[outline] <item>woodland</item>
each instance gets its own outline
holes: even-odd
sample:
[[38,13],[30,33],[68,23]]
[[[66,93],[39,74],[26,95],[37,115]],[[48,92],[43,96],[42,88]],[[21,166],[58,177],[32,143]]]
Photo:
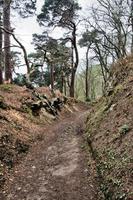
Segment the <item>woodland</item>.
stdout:
[[[133,0],[22,0],[0,0],[0,200],[97,200],[133,200],[133,195],[133,102]],[[27,48],[26,43],[20,37],[14,24],[16,17],[20,20],[26,20],[29,27],[27,27],[27,34],[33,20],[39,28],[32,33],[32,41],[31,45],[33,49]],[[23,31],[26,27],[21,26],[22,36],[24,38]]]
[[[75,95],[83,100],[93,100],[105,93],[110,75],[111,64],[129,54],[133,51],[133,15],[132,17],[133,4],[132,0],[120,0],[116,1],[106,0],[102,1],[97,0],[90,8],[88,1],[88,6],[86,6],[85,15],[83,17],[81,5],[76,1],[45,1],[39,14],[36,13],[37,2],[35,0],[19,1],[1,0],[0,7],[1,7],[0,46],[0,81],[1,85],[5,81],[21,85],[32,85],[36,87],[41,86],[50,86],[52,90],[57,88],[66,95],[74,97]],[[38,34],[34,33],[33,36],[34,52],[28,52],[21,41],[20,42],[15,33],[15,28],[12,24],[12,12],[17,12],[20,18],[26,18],[36,16],[36,21],[42,28],[42,33]],[[19,68],[24,66],[27,70],[27,74],[20,74],[15,72],[17,66]],[[53,37],[55,28],[63,32],[61,38],[56,39]],[[80,49],[84,49],[84,55],[82,60],[79,60]],[[12,46],[11,37],[17,43]],[[20,55],[24,57],[20,59]]]

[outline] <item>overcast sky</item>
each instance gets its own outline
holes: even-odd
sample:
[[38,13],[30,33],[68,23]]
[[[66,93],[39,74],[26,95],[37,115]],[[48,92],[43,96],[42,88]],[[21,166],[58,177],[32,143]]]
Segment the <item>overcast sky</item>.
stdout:
[[[15,33],[19,40],[22,42],[26,49],[28,53],[33,52],[34,50],[34,46],[31,44],[32,40],[32,34],[35,33],[40,33],[42,32],[41,29],[36,21],[36,17],[32,17],[25,19],[23,19],[19,17],[15,17],[15,15],[12,15],[12,25],[13,29],[15,26]],[[94,1],[96,0],[79,0],[79,4],[80,4],[83,10],[82,9],[82,14],[86,13],[87,11],[86,12],[87,7],[91,6]],[[44,0],[37,0],[37,9],[38,13],[39,13],[43,4]],[[80,59],[82,59],[84,53],[82,49],[80,49]]]
[[[32,38],[32,34],[34,33],[38,33],[40,32],[41,34],[41,29],[36,21],[36,17],[31,17],[27,19],[23,19],[19,17],[20,18],[16,17],[12,17],[12,26],[15,27],[15,32],[18,37],[23,43],[27,49],[31,51],[33,47],[31,44]],[[91,5],[94,0],[79,0],[79,2],[83,9],[83,13],[85,10],[86,6],[90,4]],[[44,1],[45,0],[37,0],[37,4],[38,12],[39,12],[41,8]]]

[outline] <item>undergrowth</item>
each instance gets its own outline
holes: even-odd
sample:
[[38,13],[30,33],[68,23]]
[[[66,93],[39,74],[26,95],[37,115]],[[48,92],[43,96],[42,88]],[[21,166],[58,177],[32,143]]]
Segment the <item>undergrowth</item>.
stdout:
[[[99,185],[99,187],[104,196],[103,200],[125,200],[130,199],[131,194],[131,190],[125,189],[124,188],[125,181],[128,181],[127,176],[132,173],[131,168],[132,158],[125,146],[122,153],[119,150],[122,145],[125,144],[125,138],[132,129],[128,123],[124,123],[116,129],[115,127],[115,133],[113,133],[109,130],[108,134],[106,134],[106,130],[102,128],[103,132],[103,136],[100,132],[100,127],[102,123],[104,128],[109,128],[104,126],[105,119],[110,117],[110,112],[114,112],[114,107],[111,105],[116,105],[116,103],[122,95],[124,90],[123,89],[123,85],[119,84],[115,88],[111,96],[101,98],[100,100],[93,108],[87,119],[87,128],[86,135],[90,153],[92,157],[96,164],[97,178]],[[98,147],[98,140],[101,136],[106,138],[106,143],[102,143],[106,146],[102,146],[100,142]],[[113,145],[117,139],[118,140],[117,145]],[[122,110],[118,111],[122,113]],[[102,139],[99,141],[102,142]]]

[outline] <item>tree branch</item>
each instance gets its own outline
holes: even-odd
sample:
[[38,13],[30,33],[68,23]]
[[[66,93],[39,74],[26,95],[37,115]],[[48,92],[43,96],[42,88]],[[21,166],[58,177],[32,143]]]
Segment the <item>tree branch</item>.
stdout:
[[27,67],[27,73],[30,73],[30,65],[29,65],[27,53],[25,48],[20,41],[16,38],[15,34],[11,31],[7,30],[1,26],[0,25],[0,29],[1,29],[7,33],[11,35],[18,44],[23,51],[24,57],[25,62]]

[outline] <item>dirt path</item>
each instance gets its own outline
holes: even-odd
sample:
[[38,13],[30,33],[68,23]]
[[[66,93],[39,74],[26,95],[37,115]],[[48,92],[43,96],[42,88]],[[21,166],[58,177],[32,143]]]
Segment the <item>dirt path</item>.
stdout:
[[65,119],[61,122],[50,128],[50,130],[45,130],[46,134],[44,140],[38,143],[33,147],[24,161],[16,168],[13,177],[10,177],[9,187],[5,193],[0,195],[0,200],[92,200],[97,200],[97,197],[94,180],[88,168],[88,159],[87,154],[83,147],[84,144],[82,135],[84,130],[84,121],[86,118],[86,112],[77,112],[76,115],[72,114],[69,118]]

